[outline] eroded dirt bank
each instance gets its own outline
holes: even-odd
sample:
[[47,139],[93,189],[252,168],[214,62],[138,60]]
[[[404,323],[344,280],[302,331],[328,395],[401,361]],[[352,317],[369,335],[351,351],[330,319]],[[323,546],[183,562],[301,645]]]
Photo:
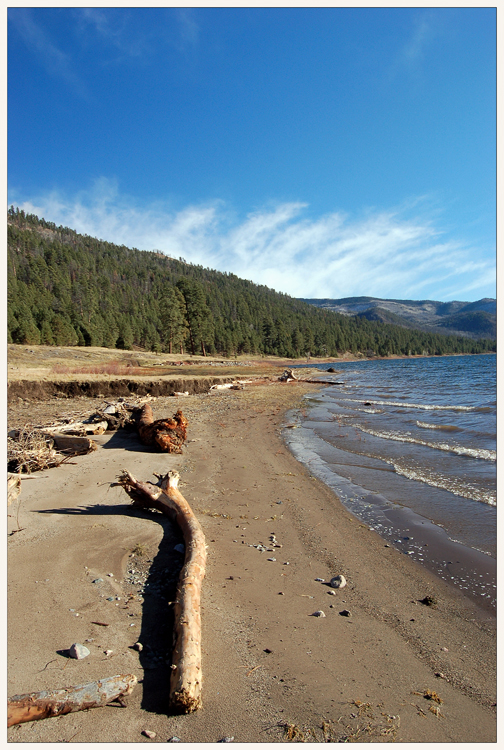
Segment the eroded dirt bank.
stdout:
[[8,384],[8,403],[20,398],[27,400],[46,400],[52,398],[76,398],[82,396],[93,398],[109,398],[151,395],[155,397],[164,396],[170,396],[175,392],[187,392],[191,395],[208,392],[212,385],[228,382],[232,379],[228,376],[212,377],[200,377],[196,376],[189,378],[151,380],[147,379],[118,379],[57,381],[23,380],[13,381]]

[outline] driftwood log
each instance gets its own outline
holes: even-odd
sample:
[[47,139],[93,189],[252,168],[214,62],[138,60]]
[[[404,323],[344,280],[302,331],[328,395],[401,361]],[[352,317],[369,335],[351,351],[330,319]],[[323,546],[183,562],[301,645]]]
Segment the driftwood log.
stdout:
[[188,421],[183,415],[181,410],[177,411],[173,418],[161,419],[154,421],[152,409],[149,404],[145,404],[137,414],[137,427],[139,436],[142,444],[153,447],[164,452],[173,453],[181,453],[183,445],[187,436],[187,429]]
[[49,436],[58,450],[63,453],[69,453],[72,455],[84,455],[97,450],[97,443],[90,438],[85,436],[66,435],[48,431],[45,434]]
[[136,505],[158,509],[177,523],[183,534],[185,545],[185,560],[179,579],[174,611],[174,642],[172,659],[169,700],[173,709],[187,714],[201,707],[202,674],[201,661],[201,623],[200,604],[201,588],[206,566],[206,548],[204,535],[200,525],[188,503],[178,489],[179,473],[171,470],[164,477],[160,477],[157,484],[137,481],[128,471],[124,470],[117,483],[124,488]]
[[101,707],[115,701],[122,703],[122,698],[130,694],[137,683],[137,676],[130,674],[122,674],[78,686],[12,696],[8,701],[7,727],[18,724],[91,708]]

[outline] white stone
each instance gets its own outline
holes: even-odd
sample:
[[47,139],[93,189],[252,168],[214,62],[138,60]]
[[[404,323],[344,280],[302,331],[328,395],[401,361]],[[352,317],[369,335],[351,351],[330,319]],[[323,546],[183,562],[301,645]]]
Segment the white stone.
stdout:
[[90,655],[90,651],[84,645],[77,643],[73,643],[69,650],[70,657],[80,660],[85,658]]

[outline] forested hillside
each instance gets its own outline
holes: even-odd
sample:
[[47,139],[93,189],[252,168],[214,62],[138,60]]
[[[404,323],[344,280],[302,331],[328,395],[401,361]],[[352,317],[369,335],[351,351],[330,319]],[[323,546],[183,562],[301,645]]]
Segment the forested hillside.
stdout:
[[412,354],[476,353],[495,350],[495,342],[413,331],[397,326],[360,318],[351,318],[316,307],[227,273],[222,273],[170,258],[160,253],[127,248],[77,233],[11,207],[8,213],[8,341],[13,343],[97,346],[126,349],[135,346],[157,351],[184,352],[230,356],[243,353],[273,355],[286,357],[324,356],[335,357],[343,351],[362,352],[369,355]]

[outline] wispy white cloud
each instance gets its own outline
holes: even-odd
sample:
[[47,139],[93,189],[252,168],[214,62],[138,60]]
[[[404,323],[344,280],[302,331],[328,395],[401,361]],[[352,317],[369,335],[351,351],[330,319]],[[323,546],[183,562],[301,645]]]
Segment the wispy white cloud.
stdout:
[[423,64],[429,47],[441,31],[441,22],[438,16],[435,16],[433,11],[429,9],[420,9],[416,17],[413,22],[413,26],[410,31],[409,35],[396,52],[393,62],[389,71],[389,82],[391,82],[399,75],[406,71],[411,76],[416,77],[421,73]]
[[175,12],[179,28],[179,41],[182,48],[194,47],[198,44],[200,29],[195,17],[195,10],[192,8],[176,8]]
[[[97,39],[105,45],[109,52],[113,50],[121,54],[113,62],[121,62],[128,58],[135,58],[136,63],[142,56],[147,55],[151,47],[147,38],[131,22],[131,16],[127,8],[108,8],[92,7],[90,8],[79,8],[75,9],[78,29],[81,33],[88,35],[91,28],[93,34],[93,38]],[[84,40],[89,43],[88,39]]]
[[402,55],[404,59],[410,62],[415,62],[419,60],[423,57],[426,48],[432,40],[434,36],[434,31],[431,21],[430,23],[424,15],[416,21],[411,37],[407,41],[402,50]]
[[60,49],[51,39],[46,30],[36,23],[30,8],[9,8],[9,21],[19,34],[30,51],[35,54],[41,64],[49,74],[61,78],[72,87],[75,93],[84,98],[89,99],[89,91],[84,81],[77,73],[71,57]]
[[121,194],[113,181],[101,178],[91,189],[71,198],[53,192],[18,204],[20,208],[76,230],[121,245],[147,250],[157,249],[174,258],[182,257],[190,262],[234,274],[297,297],[333,298],[363,295],[394,298],[426,298],[442,300],[472,298],[480,289],[480,296],[495,296],[488,291],[495,283],[494,257],[490,254],[482,254],[461,240],[446,236],[439,225],[439,219],[429,219],[419,211],[412,217],[410,209],[368,212],[364,217],[351,217],[337,211],[317,218],[307,218],[307,205],[300,202],[284,203],[258,210],[239,220],[222,202],[186,207],[180,210],[159,202],[148,208]]

